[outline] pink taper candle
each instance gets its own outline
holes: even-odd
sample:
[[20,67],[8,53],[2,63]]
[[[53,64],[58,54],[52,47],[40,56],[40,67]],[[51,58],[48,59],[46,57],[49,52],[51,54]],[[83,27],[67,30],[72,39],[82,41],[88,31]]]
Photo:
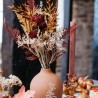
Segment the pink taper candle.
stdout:
[[75,46],[76,32],[76,22],[74,21],[71,22],[70,31],[70,44],[69,57],[69,75],[74,75],[74,71],[75,63]]

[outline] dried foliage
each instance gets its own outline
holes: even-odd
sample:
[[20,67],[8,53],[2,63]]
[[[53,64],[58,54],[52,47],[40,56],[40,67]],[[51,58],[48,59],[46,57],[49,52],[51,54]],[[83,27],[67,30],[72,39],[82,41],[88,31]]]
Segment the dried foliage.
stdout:
[[68,78],[69,76],[68,80],[64,81],[63,89],[63,93],[69,96],[67,97],[70,98],[70,97],[75,98],[75,96],[74,96],[76,92],[82,93],[77,97],[82,98],[89,98],[89,94],[91,89],[94,85],[94,84],[93,80],[89,79],[88,80],[88,76],[84,77],[81,77],[77,78],[76,75],[69,75]]
[[[7,29],[7,30],[12,38],[13,38],[16,43],[18,44],[17,40],[18,42],[18,36],[22,36],[20,35],[20,31],[16,29],[11,28],[7,23],[4,18],[4,24]],[[34,60],[38,58],[34,55],[30,55],[32,56],[29,55],[33,53],[29,50],[28,49],[27,45],[25,44],[20,47],[24,50],[25,50],[25,54],[27,55],[27,59],[30,60]]]
[[[5,21],[5,25],[7,29],[10,34],[14,39],[18,45],[18,47],[20,47],[24,49],[26,49],[26,52],[25,52],[29,57],[26,58],[29,60],[33,60],[37,58],[38,58],[41,63],[43,69],[44,68],[50,68],[50,64],[63,54],[66,50],[67,43],[66,45],[66,43],[69,36],[69,32],[74,32],[74,31],[76,27],[76,23],[75,22],[71,23],[74,24],[69,28],[71,29],[65,29],[61,28],[57,30],[56,31],[57,21],[57,4],[54,5],[52,1],[53,0],[47,0],[47,2],[46,7],[43,7],[43,5],[42,1],[41,1],[39,6],[35,5],[35,4],[34,0],[28,0],[27,3],[22,4],[19,6],[13,6],[15,5],[9,6],[16,15],[19,21],[22,28],[23,28],[24,32],[21,37],[21,35],[20,32],[18,30],[10,28],[6,22]],[[13,37],[14,33],[14,32],[18,32],[14,35],[17,35]],[[18,33],[20,34],[17,34]],[[28,49],[28,52],[27,50]]]
[[55,30],[57,25],[56,19],[57,17],[57,6],[53,6],[55,5],[52,3],[51,4],[48,2],[47,1],[47,6],[48,7],[44,8],[45,19],[47,26],[47,31],[50,30]]
[[2,76],[0,76],[0,85],[2,89],[1,92],[7,91],[11,91],[10,90],[13,86],[17,85],[21,86],[22,84],[21,80],[16,76],[14,75],[10,75],[9,78],[6,78]]

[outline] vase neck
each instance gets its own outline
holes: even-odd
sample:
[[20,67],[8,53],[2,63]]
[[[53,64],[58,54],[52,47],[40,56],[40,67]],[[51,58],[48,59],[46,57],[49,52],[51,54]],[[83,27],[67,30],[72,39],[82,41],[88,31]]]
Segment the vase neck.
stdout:
[[50,68],[47,69],[41,68],[41,72],[52,72]]

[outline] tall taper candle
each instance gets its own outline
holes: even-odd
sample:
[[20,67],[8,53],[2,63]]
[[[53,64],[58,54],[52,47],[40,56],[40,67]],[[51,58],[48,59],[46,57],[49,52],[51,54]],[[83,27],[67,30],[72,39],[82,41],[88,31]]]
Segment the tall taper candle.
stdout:
[[75,61],[75,46],[76,32],[76,22],[74,20],[72,23],[71,21],[71,25],[70,29],[71,27],[70,34],[70,45],[69,58],[69,75],[74,75]]

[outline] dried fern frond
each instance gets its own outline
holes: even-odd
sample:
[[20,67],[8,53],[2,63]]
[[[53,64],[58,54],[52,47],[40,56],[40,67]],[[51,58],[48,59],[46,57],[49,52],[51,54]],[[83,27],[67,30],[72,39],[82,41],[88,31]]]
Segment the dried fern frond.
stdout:
[[7,30],[9,34],[14,40],[15,41],[17,42],[18,38],[17,40],[18,36],[20,36],[20,31],[16,29],[11,28],[8,24],[4,18],[4,25]]
[[16,14],[16,15],[18,19],[21,24],[20,24],[22,27],[25,33],[29,33],[32,29],[32,22],[28,21],[29,20],[25,18],[21,15],[17,13]]
[[47,5],[48,6],[44,8],[45,20],[47,24],[47,31],[50,30],[56,30],[57,23],[56,22],[57,12],[57,8],[56,6],[55,8],[53,3],[48,3],[50,1],[47,1]]
[[39,14],[39,10],[38,6],[33,6],[33,9],[31,11],[30,8],[32,6],[25,3],[21,4],[23,5],[17,6],[13,6],[15,5],[7,6],[12,9],[12,11],[21,15],[25,18],[29,19],[33,18],[31,17],[37,14],[38,12]]

